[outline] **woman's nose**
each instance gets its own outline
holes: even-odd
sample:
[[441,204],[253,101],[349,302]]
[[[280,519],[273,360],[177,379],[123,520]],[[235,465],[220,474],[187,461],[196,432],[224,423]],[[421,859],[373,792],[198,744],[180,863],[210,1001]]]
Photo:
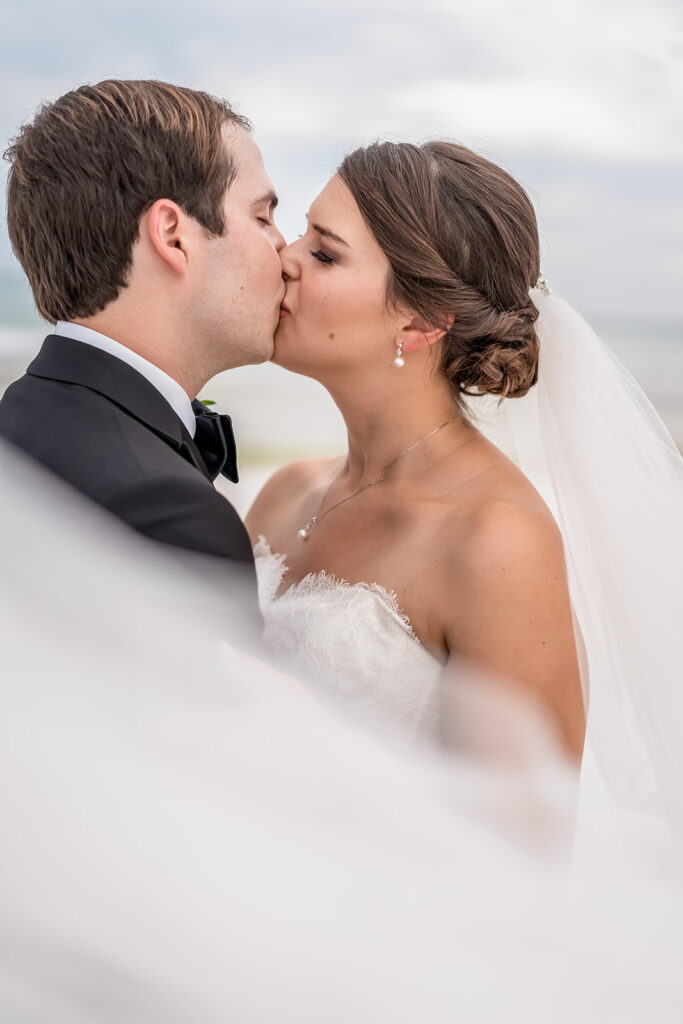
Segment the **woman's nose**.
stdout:
[[298,261],[293,250],[296,243],[293,242],[281,249],[279,254],[282,263],[283,275],[286,279],[292,279],[298,277],[299,269]]

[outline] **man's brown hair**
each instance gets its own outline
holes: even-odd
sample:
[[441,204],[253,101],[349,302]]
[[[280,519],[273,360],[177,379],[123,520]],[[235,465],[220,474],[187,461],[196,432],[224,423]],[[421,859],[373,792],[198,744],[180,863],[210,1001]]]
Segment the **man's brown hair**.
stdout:
[[90,86],[83,86],[40,108],[32,123],[22,126],[4,155],[10,163],[7,191],[7,218],[11,245],[29,280],[39,313],[50,322],[88,317],[103,309],[126,285],[141,216],[159,197],[173,200],[213,236],[225,233],[222,200],[238,171],[225,145],[221,129],[228,122],[250,131],[250,122],[233,111],[229,104],[206,93],[157,81],[109,80]]

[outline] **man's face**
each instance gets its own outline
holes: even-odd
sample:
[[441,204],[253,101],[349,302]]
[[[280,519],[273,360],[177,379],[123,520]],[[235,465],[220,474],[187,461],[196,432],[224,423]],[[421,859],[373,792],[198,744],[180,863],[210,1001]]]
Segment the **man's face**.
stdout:
[[273,336],[279,322],[280,304],[285,293],[279,252],[286,243],[274,223],[273,214],[277,200],[272,183],[265,169],[260,150],[249,134],[240,127],[228,126],[223,134],[237,167],[237,176],[224,196],[224,216],[226,231],[222,237],[208,237],[197,257],[192,316],[221,369],[266,361],[273,354]]

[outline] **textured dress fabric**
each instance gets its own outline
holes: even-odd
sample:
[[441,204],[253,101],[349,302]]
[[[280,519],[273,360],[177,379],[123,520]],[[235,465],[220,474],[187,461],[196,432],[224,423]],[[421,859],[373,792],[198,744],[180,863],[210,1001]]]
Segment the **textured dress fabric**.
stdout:
[[443,665],[422,646],[405,615],[401,611],[395,594],[376,584],[347,582],[322,571],[308,575],[278,596],[277,591],[287,571],[286,556],[272,552],[265,537],[260,537],[254,550],[261,610],[265,622],[264,639],[277,653],[279,662],[304,677],[322,694],[339,697],[369,713],[377,724],[399,727],[413,735],[435,735],[438,728],[439,694]]

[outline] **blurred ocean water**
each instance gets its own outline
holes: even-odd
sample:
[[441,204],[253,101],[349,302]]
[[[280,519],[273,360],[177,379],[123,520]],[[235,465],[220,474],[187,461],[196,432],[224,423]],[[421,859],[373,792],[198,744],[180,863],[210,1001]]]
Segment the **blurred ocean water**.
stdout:
[[[252,460],[260,461],[274,453],[298,454],[336,452],[345,440],[345,431],[338,411],[321,385],[271,364],[243,367],[219,375],[207,384],[201,396],[214,399],[222,410],[231,414],[244,451],[249,450]],[[624,328],[595,325],[603,339],[633,374],[649,397],[678,444],[683,446],[683,330],[652,330],[649,334],[632,332]],[[22,374],[50,331],[49,325],[32,327],[4,325],[0,319],[0,394],[14,380]]]
[[[338,453],[344,450],[346,435],[341,416],[322,386],[308,379],[288,372],[272,364],[235,369],[220,375],[207,384],[200,397],[213,399],[220,410],[232,415],[238,442],[242,480],[235,503],[239,506],[247,505],[258,484],[270,469],[296,458]],[[656,325],[611,322],[594,320],[594,327],[643,387],[677,443],[683,450],[683,325]],[[23,372],[51,329],[35,316],[26,284],[9,283],[0,276],[0,393]]]

